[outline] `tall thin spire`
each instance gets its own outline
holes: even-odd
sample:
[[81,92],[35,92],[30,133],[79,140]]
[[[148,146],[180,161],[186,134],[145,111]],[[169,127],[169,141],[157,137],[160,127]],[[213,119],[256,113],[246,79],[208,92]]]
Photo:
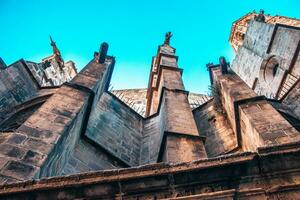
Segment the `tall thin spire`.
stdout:
[[53,53],[58,56],[61,56],[60,52],[56,45],[56,44],[53,40],[51,36],[50,35],[50,39],[51,43],[50,43],[53,49]]
[[60,52],[57,46],[56,45],[56,44],[53,40],[50,34],[50,43],[51,41],[50,45],[52,46],[53,50],[53,54],[55,55],[55,59],[57,62],[60,68],[62,69],[64,65],[64,61],[63,60]]

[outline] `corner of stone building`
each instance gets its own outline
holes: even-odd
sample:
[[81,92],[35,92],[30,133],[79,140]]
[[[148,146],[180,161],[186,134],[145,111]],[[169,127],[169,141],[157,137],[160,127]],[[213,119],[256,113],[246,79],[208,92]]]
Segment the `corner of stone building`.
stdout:
[[235,134],[238,146],[244,151],[257,151],[257,148],[267,146],[278,145],[300,140],[300,134],[280,113],[267,102],[265,96],[259,96],[238,76],[234,72],[226,74],[221,74],[221,69],[217,67],[210,68],[212,74],[213,84],[220,86],[221,95],[220,96],[222,104],[234,133]]
[[[109,80],[113,61],[109,58],[105,64],[98,64],[92,61],[69,83],[63,85],[32,115],[13,133],[11,133],[11,137],[14,137],[16,142],[11,145],[9,139],[1,145],[7,149],[5,167],[1,169],[0,175],[7,177],[11,177],[17,180],[24,180],[49,176],[56,176],[62,174],[64,167],[68,162],[70,156],[83,132],[85,131],[89,114],[88,112],[91,108],[95,97],[99,99],[99,97],[107,87],[107,81]],[[18,141],[23,138],[24,141]]]

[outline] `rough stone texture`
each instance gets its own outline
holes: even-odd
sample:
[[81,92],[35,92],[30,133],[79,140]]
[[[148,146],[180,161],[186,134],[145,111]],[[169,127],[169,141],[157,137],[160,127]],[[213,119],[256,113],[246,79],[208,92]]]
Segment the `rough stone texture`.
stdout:
[[[0,174],[11,179],[19,180],[30,179],[34,177],[53,176],[62,174],[63,170],[69,159],[81,134],[82,125],[85,117],[91,93],[87,89],[83,90],[76,88],[81,86],[62,86],[57,90],[55,94],[51,97],[32,115],[16,130],[16,133],[11,133],[12,138],[2,145],[3,155],[9,158],[7,164],[1,169]],[[102,72],[107,71],[109,63],[101,65],[93,63],[87,68],[95,70],[100,73],[90,73],[86,68],[78,75],[76,80],[73,80],[73,84],[79,85],[82,76],[91,78],[88,86],[95,90],[95,99],[99,98],[99,92],[103,86],[101,85],[102,76],[109,76],[109,74]],[[3,179],[4,182],[9,179]]]
[[0,130],[3,131],[13,131],[15,130],[26,121],[28,117],[32,115],[45,101],[57,91],[57,88],[50,88],[48,89],[42,89],[38,91],[35,97],[19,104],[11,109],[5,115],[5,119],[0,122]]
[[[146,97],[147,93],[147,89],[128,89],[124,90],[115,90],[109,91],[113,94],[130,107],[142,116],[145,117],[146,107],[147,101]],[[188,100],[191,108],[194,109],[198,107],[211,99],[212,98],[208,95],[192,93],[188,93]]]
[[1,95],[0,100],[0,122],[6,117],[15,106],[30,99],[34,97],[38,91],[38,86],[33,79],[24,66],[25,62],[21,60],[9,66],[5,70],[0,70],[0,91]]
[[[143,138],[141,142],[140,161],[141,165],[145,164],[156,163],[158,159],[158,156],[162,140],[164,128],[164,113],[160,112],[158,116],[154,116],[146,119],[143,125]],[[162,107],[164,106],[163,104]]]
[[[70,61],[59,67],[57,60],[57,55],[54,54],[44,59],[41,63],[37,63],[21,59],[7,67],[1,58],[0,64],[0,95],[1,93],[0,102],[0,130],[6,131],[7,130],[12,130],[11,127],[17,127],[32,113],[25,111],[17,116],[21,119],[16,120],[18,125],[11,125],[13,122],[2,122],[11,118],[16,118],[15,114],[20,111],[16,109],[23,106],[31,102],[36,98],[40,98],[39,91],[46,88],[54,88],[55,86],[59,86],[65,82],[69,81],[77,74],[75,64]],[[38,105],[33,105],[31,110],[34,111]],[[60,59],[62,60],[61,56],[59,55]],[[2,123],[6,123],[3,126]]]
[[[171,132],[185,134],[199,136],[195,121],[192,114],[191,109],[187,101],[187,94],[183,92],[177,92],[170,90],[165,90],[164,93],[165,97],[164,98],[165,104],[166,122],[167,120],[166,126],[166,130],[167,132]],[[175,107],[178,109],[173,109]]]
[[77,143],[68,160],[68,162],[64,167],[62,174],[63,175],[73,174],[82,172],[93,171],[109,169],[121,168],[125,167],[124,165],[117,160],[112,158],[111,156],[102,149],[95,146],[89,143],[84,140],[79,140]]
[[[159,115],[163,115],[161,127],[163,128],[160,138],[162,138],[162,146],[160,146],[159,159],[165,162],[177,162],[190,161],[196,159],[207,157],[204,146],[203,138],[200,137],[188,100],[188,92],[185,91],[183,82],[181,77],[182,71],[178,67],[174,49],[168,45],[165,44],[158,47],[158,54],[154,57],[148,86],[147,103],[146,116],[159,113]],[[195,141],[194,142],[190,141],[192,137]],[[175,137],[177,141],[173,141]],[[177,154],[181,156],[173,156]]]
[[[229,41],[233,49],[237,52],[239,48],[243,43],[245,38],[245,35],[251,25],[249,23],[254,17],[258,15],[255,11],[248,13],[237,20],[233,22],[230,35]],[[266,22],[269,24],[282,24],[296,27],[300,27],[300,20],[295,18],[290,18],[286,16],[274,15],[276,16],[265,15]]]
[[[283,101],[283,104],[288,107],[291,112],[299,119],[300,119],[300,81],[299,81],[289,94],[286,97]],[[299,67],[297,68],[300,68],[300,64]]]
[[101,98],[101,99],[95,108],[95,113],[97,114],[91,116],[89,124],[87,131],[87,135],[89,138],[105,148],[108,151],[126,163],[133,166],[139,164],[139,159],[140,143],[142,139],[142,127],[143,129],[142,119],[136,113],[131,111],[129,107],[125,106],[118,100],[106,93],[104,93]]
[[[47,159],[42,166],[38,165],[41,169],[37,177],[44,176],[52,176],[60,174],[80,134],[80,131],[83,115],[87,100],[87,94],[65,86],[63,86],[33,115],[16,131],[21,132],[29,137],[37,140],[40,142],[46,143],[51,147],[51,151],[45,152],[44,154]],[[32,145],[31,149],[35,149],[36,147]]]
[[80,199],[93,199],[97,198],[104,199],[233,199],[269,199],[273,200],[284,199],[298,199],[300,188],[298,181],[300,176],[299,169],[300,165],[299,160],[299,143],[295,143],[288,145],[264,148],[260,149],[258,153],[246,153],[223,156],[213,159],[200,160],[188,163],[183,163],[174,165],[162,163],[127,169],[95,172],[62,177],[53,178],[8,185],[0,187],[0,195],[2,199]]
[[[104,63],[99,63],[99,53],[95,53],[94,57],[72,81],[54,89],[46,89],[39,86],[36,76],[29,77],[37,87],[35,94],[27,100],[23,100],[13,108],[12,114],[5,122],[6,127],[14,126],[16,131],[6,131],[0,134],[0,184],[0,199],[7,199],[297,199],[299,195],[300,165],[299,161],[300,149],[300,134],[296,129],[300,121],[296,114],[299,102],[297,81],[293,74],[298,73],[299,49],[297,45],[298,28],[254,22],[250,22],[246,36],[240,35],[244,42],[228,74],[221,73],[218,65],[208,65],[212,84],[214,99],[193,110],[181,78],[183,71],[178,66],[174,48],[167,43],[158,47],[157,55],[153,58],[147,93],[134,92],[133,101],[138,101],[143,94],[141,105],[146,104],[145,117],[139,114],[132,104],[117,92],[110,92],[108,87],[115,62],[114,57],[106,56]],[[268,99],[255,93],[253,89],[261,88],[273,95],[280,77],[284,80],[296,80],[295,82],[288,81],[290,85],[289,91],[280,98],[282,101]],[[52,40],[55,55],[49,59],[56,60],[58,69],[62,69],[63,61],[57,48]],[[273,75],[273,89],[261,84],[261,77],[269,83]],[[32,180],[51,176],[60,176],[39,180]],[[9,69],[2,63],[1,71]],[[281,68],[289,72],[282,75]],[[170,39],[169,32],[166,36],[166,41]],[[284,86],[278,89],[283,91]]]
[[213,157],[225,154],[234,151],[238,146],[236,137],[227,118],[226,114],[224,114],[217,112],[214,103],[212,101],[198,108],[193,110],[193,113],[199,132],[202,130],[206,130],[201,132],[201,136],[205,136],[205,147],[208,157]]
[[183,162],[187,162],[195,160],[198,160],[199,158],[203,158],[207,157],[206,151],[203,144],[202,138],[192,137],[186,137],[174,134],[168,134],[170,135],[166,136],[165,143],[165,147],[162,159],[164,162],[173,163],[177,163],[178,161]]
[[[270,98],[281,99],[285,97],[300,78],[299,61],[300,28],[276,24],[263,23],[252,20],[248,24],[248,29],[241,45],[238,50],[238,53],[231,66],[232,69],[259,95],[264,95]],[[273,58],[273,64],[271,61]]]
[[[213,69],[213,75],[216,85],[220,84],[221,96],[222,102],[227,115],[240,144],[244,151],[254,151],[259,147],[268,145],[281,144],[300,140],[300,133],[274,108],[265,100],[261,99],[257,99],[256,95],[237,75],[233,74],[221,75],[220,69]],[[238,103],[246,100],[251,99],[243,103]]]

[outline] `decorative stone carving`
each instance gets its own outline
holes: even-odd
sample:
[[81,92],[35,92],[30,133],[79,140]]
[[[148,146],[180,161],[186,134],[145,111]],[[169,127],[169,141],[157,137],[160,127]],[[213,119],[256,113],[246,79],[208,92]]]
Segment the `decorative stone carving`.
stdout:
[[255,16],[254,19],[259,22],[265,23],[266,18],[265,18],[264,14],[264,10],[262,9],[261,8],[259,15]]
[[170,40],[172,36],[172,33],[171,32],[167,32],[165,35],[165,39],[164,44],[166,45],[170,45]]

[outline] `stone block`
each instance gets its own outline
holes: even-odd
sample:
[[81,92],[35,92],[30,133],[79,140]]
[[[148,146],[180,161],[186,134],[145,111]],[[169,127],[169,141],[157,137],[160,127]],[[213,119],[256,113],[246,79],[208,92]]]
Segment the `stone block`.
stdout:
[[181,135],[180,134],[168,133],[165,140],[165,145],[162,160],[164,162],[172,163],[187,162],[200,159],[202,158],[206,158],[207,156],[204,146],[202,138],[193,136],[193,137],[189,136]]
[[7,143],[12,144],[20,144],[24,142],[27,138],[26,136],[21,134],[15,133],[11,133],[11,135],[7,141]]
[[18,161],[11,161],[1,170],[1,174],[21,180],[23,180],[28,179],[28,178],[33,176],[35,173],[37,169],[37,168],[34,167]]
[[0,155],[1,153],[4,157],[5,156],[15,159],[19,159],[24,156],[24,155],[26,151],[25,149],[19,148],[19,147],[8,144],[1,144],[0,147],[1,150]]
[[23,162],[31,165],[37,166],[41,166],[44,162],[46,158],[46,155],[41,154],[33,151],[32,150],[28,150],[22,159]]
[[44,142],[38,139],[32,138],[30,138],[24,142],[21,146],[27,149],[35,149],[35,151],[37,151],[43,154],[48,154],[46,153],[50,152],[53,147],[51,144],[47,143]]

